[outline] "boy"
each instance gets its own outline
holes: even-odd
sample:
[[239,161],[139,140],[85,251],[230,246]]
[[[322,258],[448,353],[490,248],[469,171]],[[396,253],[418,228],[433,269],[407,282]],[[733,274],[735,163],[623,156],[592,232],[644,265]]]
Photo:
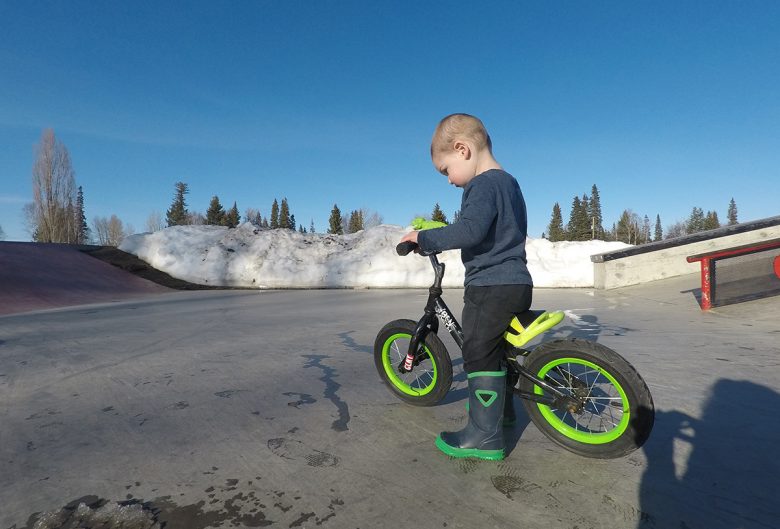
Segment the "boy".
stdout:
[[503,415],[507,423],[514,420],[511,389],[518,380],[508,380],[503,364],[504,333],[514,314],[530,309],[532,294],[532,280],[526,265],[525,241],[527,234],[527,216],[525,202],[517,181],[500,166],[493,156],[491,140],[481,120],[466,114],[453,114],[442,119],[434,133],[431,146],[431,155],[434,166],[452,184],[463,189],[460,217],[456,223],[437,229],[409,232],[401,241],[414,241],[425,251],[440,251],[460,248],[465,269],[463,322],[464,342],[462,350],[465,371],[468,375],[469,405],[469,423],[460,432],[442,432],[436,440],[436,446],[446,454],[455,457],[475,457],[485,459],[503,459],[505,447],[502,428]]

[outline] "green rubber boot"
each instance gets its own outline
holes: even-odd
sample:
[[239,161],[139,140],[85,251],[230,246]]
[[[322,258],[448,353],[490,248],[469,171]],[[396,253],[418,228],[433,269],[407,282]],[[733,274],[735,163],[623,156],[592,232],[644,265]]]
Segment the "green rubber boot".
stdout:
[[[514,387],[517,383],[519,379],[519,374],[507,372],[506,379],[506,392],[504,404],[503,419],[502,426],[509,428],[513,427],[516,423],[516,414],[514,406]],[[465,408],[468,413],[470,406],[469,401],[466,401]]]
[[505,383],[506,371],[485,371],[468,374],[469,404],[469,421],[465,428],[458,432],[442,432],[437,438],[435,443],[438,448],[447,455],[460,458],[469,457],[491,460],[500,460],[504,458],[505,447],[502,426],[506,388]]

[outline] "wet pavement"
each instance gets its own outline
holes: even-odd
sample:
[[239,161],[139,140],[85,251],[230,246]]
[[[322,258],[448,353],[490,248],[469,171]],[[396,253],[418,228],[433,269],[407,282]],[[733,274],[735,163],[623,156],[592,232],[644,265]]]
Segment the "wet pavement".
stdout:
[[[447,335],[443,339],[455,361],[455,385],[442,405],[420,409],[400,402],[379,382],[371,354],[375,335],[387,320],[420,317],[427,292],[422,290],[219,291],[157,293],[145,298],[0,317],[0,528],[76,527],[77,510],[95,520],[125,519],[125,527],[205,528],[210,527],[315,527],[352,528],[394,527],[649,528],[767,528],[780,526],[778,504],[780,427],[774,418],[780,406],[780,297],[700,312],[694,296],[699,276],[691,276],[606,292],[587,289],[535,291],[535,308],[568,309],[568,317],[551,336],[579,336],[596,340],[620,352],[639,370],[653,392],[657,413],[654,432],[644,448],[618,460],[590,460],[571,454],[548,441],[527,419],[518,401],[519,423],[508,432],[509,456],[502,462],[448,459],[433,446],[438,431],[464,425],[465,377],[457,348]],[[444,297],[455,313],[460,315],[462,290],[450,290]]]

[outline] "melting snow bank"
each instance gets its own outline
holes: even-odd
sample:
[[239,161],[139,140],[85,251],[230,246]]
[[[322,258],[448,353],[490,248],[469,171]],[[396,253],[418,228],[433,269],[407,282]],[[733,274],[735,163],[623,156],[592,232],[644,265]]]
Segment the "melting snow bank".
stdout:
[[[157,232],[134,235],[125,239],[119,249],[133,254],[174,277],[197,284],[263,288],[397,288],[430,286],[433,276],[429,260],[413,254],[401,258],[395,252],[395,247],[402,235],[411,229],[390,225],[382,225],[350,235],[303,234],[290,230],[259,229],[247,222],[234,229],[216,226],[174,226]],[[590,255],[627,247],[624,243],[596,241],[552,243],[544,239],[529,239],[527,243],[528,264],[536,287],[593,287],[593,270]],[[438,257],[447,265],[444,287],[462,287],[464,272],[459,251],[448,251]]]

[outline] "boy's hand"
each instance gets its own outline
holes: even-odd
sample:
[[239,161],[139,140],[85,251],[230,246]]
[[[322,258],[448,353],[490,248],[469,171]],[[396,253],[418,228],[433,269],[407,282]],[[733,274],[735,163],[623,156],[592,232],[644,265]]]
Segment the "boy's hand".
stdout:
[[408,241],[415,242],[413,243],[418,243],[418,231],[412,231],[403,236],[400,242],[402,243]]

